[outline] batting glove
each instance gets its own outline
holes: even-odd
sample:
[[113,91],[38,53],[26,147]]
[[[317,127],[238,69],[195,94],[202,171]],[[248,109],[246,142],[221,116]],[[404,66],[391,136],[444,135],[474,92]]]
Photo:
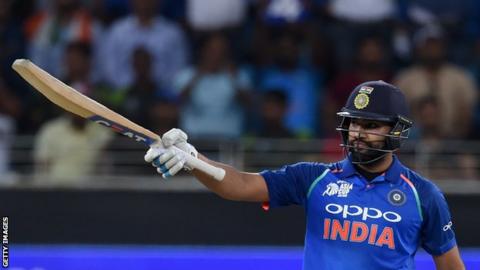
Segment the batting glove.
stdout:
[[[187,143],[188,137],[186,133],[179,129],[174,128],[167,132],[162,137],[162,145],[152,145],[145,155],[145,161],[152,164],[153,166],[157,168],[157,172],[161,174],[164,179],[177,174],[182,168],[189,171],[193,169],[186,162],[185,155],[191,155],[197,158],[198,152],[191,144]],[[175,145],[178,149],[171,147]]]

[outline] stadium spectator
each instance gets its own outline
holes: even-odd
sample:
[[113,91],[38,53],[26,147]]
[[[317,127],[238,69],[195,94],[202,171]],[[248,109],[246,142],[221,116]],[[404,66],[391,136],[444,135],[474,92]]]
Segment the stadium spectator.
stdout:
[[478,162],[474,155],[470,152],[475,149],[465,149],[459,152],[458,149],[462,148],[462,142],[456,141],[450,141],[446,138],[442,136],[440,119],[443,119],[442,111],[438,99],[434,96],[426,96],[419,99],[417,103],[414,105],[414,109],[419,117],[412,134],[413,138],[417,139],[417,146],[415,150],[417,169],[423,174],[429,177],[437,179],[478,179]]
[[293,137],[292,132],[285,126],[284,122],[286,114],[288,107],[288,100],[284,90],[278,89],[271,89],[263,93],[262,101],[260,108],[260,113],[262,121],[261,127],[257,135],[261,137],[272,138],[289,138]]
[[0,77],[0,114],[10,117],[13,119],[17,119],[21,116],[22,112],[22,106],[21,102],[18,97],[14,94],[14,90],[9,87],[3,79],[4,78]]
[[366,36],[375,35],[381,37],[386,44],[394,46],[393,41],[400,39],[405,35],[402,24],[403,19],[401,1],[389,0],[327,0],[325,1],[319,1],[327,12],[327,15],[330,19],[326,29],[334,45],[338,69],[342,71],[351,69],[351,61],[354,57],[356,41]]
[[[98,163],[103,149],[113,136],[109,130],[96,124],[69,113],[64,114],[43,124],[35,139],[34,152],[35,172],[38,177],[45,177],[53,181],[75,181],[95,172],[95,164]],[[64,57],[65,69],[64,81],[73,87],[78,91],[86,95],[92,96],[96,95],[96,86],[91,79],[91,47],[88,43],[80,42],[72,42],[67,45]],[[46,120],[46,115],[42,122]],[[75,153],[75,155],[68,154]]]
[[65,73],[63,81],[70,85],[77,90],[84,94],[88,96],[94,95],[94,85],[91,79],[91,68],[92,54],[91,47],[88,43],[80,42],[73,42],[66,45],[65,56],[63,65],[64,67]]
[[84,1],[88,7],[95,23],[99,25],[102,29],[106,29],[116,20],[128,14],[129,10],[129,6],[128,1],[130,0],[90,0],[88,1]]
[[20,58],[24,55],[25,47],[25,38],[21,30],[22,21],[13,14],[13,0],[5,0],[0,2],[0,73],[7,83],[12,84],[17,78],[14,72],[11,68],[11,65],[15,59]]
[[152,70],[152,57],[148,50],[142,47],[140,47],[134,50],[132,60],[132,67],[134,71],[134,80],[131,86],[128,87],[123,99],[121,110],[126,117],[142,125],[146,125],[148,121],[148,113],[152,104],[157,96],[157,82],[154,80]]
[[266,61],[271,54],[271,49],[274,44],[272,40],[282,35],[286,32],[295,33],[295,39],[303,45],[310,45],[305,41],[313,28],[311,23],[311,13],[309,1],[297,0],[261,0],[259,1],[253,1],[253,13],[254,19],[252,23],[253,27],[250,31],[252,43],[249,48],[256,55],[251,61],[256,62],[258,57],[262,61]]
[[450,50],[448,52],[449,56],[453,62],[460,64],[466,62],[470,58],[469,49],[469,43],[472,43],[468,39],[473,30],[478,33],[478,24],[480,23],[476,9],[478,6],[477,1],[467,0],[449,1],[451,0],[411,0],[406,2],[406,12],[408,17],[412,24],[418,28],[433,24],[440,25],[444,31],[445,36],[449,43]]
[[97,78],[93,73],[95,57],[93,46],[88,43],[78,41],[76,42],[72,42],[67,45],[64,62],[64,68],[66,72],[63,80],[74,88],[82,93],[92,97],[109,107],[117,108],[118,103],[122,101],[120,96],[112,87],[105,83],[95,79]]
[[445,112],[440,109],[439,101],[435,96],[431,95],[427,95],[418,99],[416,103],[412,105],[414,114],[418,115],[418,121],[413,127],[411,133],[411,138],[419,140],[443,140],[448,138],[444,137],[441,131],[441,121],[437,121],[444,118],[443,114]]
[[86,10],[84,10],[79,0],[55,0],[47,10],[41,10],[28,19],[25,25],[26,36],[28,39],[28,54],[30,59],[35,63],[49,72],[56,76],[63,77],[64,73],[62,62],[65,48],[68,43],[75,41],[79,41],[89,43],[94,40],[95,32],[91,17]]
[[[103,149],[113,136],[110,130],[75,115],[64,113],[64,114],[45,123],[45,117],[42,121],[43,124],[35,139],[34,152],[35,174],[43,179],[48,179],[58,182],[79,180],[84,177],[95,172],[95,164],[99,161]],[[95,86],[90,77],[91,59],[91,46],[83,42],[72,42],[67,45],[64,57],[64,65],[65,75],[63,80],[80,92],[86,95],[95,96]],[[70,154],[75,152],[75,156]]]
[[180,98],[182,105],[180,120],[180,126],[186,130],[194,137],[200,137],[213,135],[219,137],[237,137],[241,136],[244,129],[244,110],[243,106],[249,98],[250,80],[246,73],[238,69],[232,61],[230,54],[230,47],[228,39],[224,35],[216,33],[205,37],[196,66],[182,70],[175,79],[175,88]]
[[[473,76],[475,80],[477,86],[480,86],[480,32],[477,40],[473,40],[472,49],[472,53],[470,56],[470,60],[468,64],[468,68],[470,72]],[[471,135],[471,139],[480,140],[480,95],[476,95],[479,100],[477,100],[472,122]],[[479,10],[478,11],[480,14],[480,1],[478,5]],[[477,88],[478,92],[480,89]],[[480,24],[479,27],[480,29]]]
[[192,47],[192,51],[197,51],[204,36],[212,32],[222,31],[230,40],[236,40],[231,45],[230,51],[232,58],[237,59],[241,58],[244,48],[245,43],[250,40],[244,36],[244,28],[249,27],[246,23],[248,8],[251,2],[242,0],[232,0],[228,1],[220,0],[185,0],[185,12],[186,28],[190,31],[190,35]]
[[134,80],[134,71],[131,64],[134,51],[139,47],[145,47],[153,57],[153,76],[159,89],[166,89],[171,90],[172,79],[177,72],[187,64],[187,44],[183,32],[175,22],[169,21],[158,15],[158,1],[154,0],[131,0],[133,7],[134,13],[114,23],[100,51],[102,56],[102,69],[108,82],[117,88],[125,88],[132,84]]
[[318,101],[322,90],[319,83],[312,70],[300,63],[301,45],[292,33],[285,32],[273,41],[271,48],[274,52],[274,61],[273,65],[260,71],[259,78],[259,84],[262,90],[266,90],[274,88],[283,89],[288,98],[288,109],[285,124],[296,136],[305,137],[310,137],[314,135],[316,124],[316,113]]
[[[381,38],[373,37],[364,37],[358,43],[357,50],[355,54],[355,58],[351,70],[341,73],[334,78],[326,94],[326,102],[324,102],[323,111],[324,118],[323,119],[325,127],[333,127],[337,121],[334,112],[339,111],[347,98],[352,88],[364,81],[370,81],[377,80],[390,81],[392,75],[388,63],[388,52]],[[334,129],[329,130],[324,128],[324,136],[332,138],[338,135]]]
[[0,175],[6,176],[5,175],[10,172],[10,153],[11,145],[13,141],[16,131],[16,121],[20,116],[21,112],[22,113],[20,101],[16,96],[12,94],[12,90],[8,86],[2,78],[0,78]]
[[167,131],[171,129],[172,126],[178,126],[179,122],[179,107],[177,103],[171,100],[163,98],[157,98],[152,101],[152,105],[149,107],[148,116],[148,120],[147,127],[153,131],[157,134],[162,134]]
[[[446,46],[442,30],[437,27],[429,26],[419,30],[414,36],[417,58],[417,63],[413,66],[398,74],[395,80],[397,84],[404,92],[411,107],[421,98],[427,95],[431,95],[436,97],[444,114],[441,123],[441,130],[442,136],[459,139],[465,138],[469,135],[473,112],[477,99],[477,92],[475,83],[466,71],[447,62],[445,55],[446,53]],[[419,115],[414,115],[415,120],[419,119]]]
[[13,141],[15,132],[15,124],[14,120],[10,117],[1,113],[0,114],[0,182],[2,182],[3,178],[11,172],[10,163],[11,154],[10,149],[11,151],[11,145]]
[[[58,78],[79,91],[85,94],[93,97],[101,102],[105,102],[99,90],[99,84],[94,82],[92,78],[92,47],[89,43],[81,41],[73,41],[66,43],[63,51],[63,58],[59,64],[64,74]],[[28,107],[28,113],[23,114],[19,122],[19,129],[22,133],[31,134],[36,134],[40,128],[46,121],[58,116],[59,108],[53,104],[42,96],[33,94],[30,88],[27,97],[24,101],[23,106]]]
[[311,37],[308,42],[310,47],[310,51],[306,54],[309,58],[309,62],[317,77],[322,79],[323,77],[324,85],[330,85],[337,75],[336,66],[336,60],[334,57],[334,45],[326,33],[318,32],[311,35]]
[[[85,5],[91,16],[92,23],[94,30],[94,38],[92,41],[92,49],[93,57],[91,58],[93,70],[92,75],[92,79],[97,83],[106,81],[106,76],[102,68],[102,60],[103,62],[102,53],[103,45],[106,40],[108,31],[114,21],[120,17],[118,13],[122,6],[122,2],[127,2],[128,0],[117,1],[107,0],[94,0],[85,2]],[[123,3],[123,5],[128,6],[127,3]],[[125,14],[128,12],[125,9]]]
[[96,166],[100,165],[100,161],[103,149],[107,146],[108,142],[112,139],[113,135],[111,131],[99,125],[72,114],[65,113],[64,115],[47,122],[40,130],[35,139],[34,151],[35,175],[39,180],[43,180],[64,183],[82,180],[96,172]]

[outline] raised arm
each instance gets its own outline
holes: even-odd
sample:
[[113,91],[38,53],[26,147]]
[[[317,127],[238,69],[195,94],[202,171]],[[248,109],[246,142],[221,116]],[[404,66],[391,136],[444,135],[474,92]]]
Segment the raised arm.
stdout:
[[[209,189],[223,198],[231,200],[263,202],[268,200],[268,190],[264,179],[259,173],[249,173],[240,171],[228,165],[210,160],[197,152],[195,148],[187,142],[188,137],[181,129],[172,129],[163,135],[162,139],[164,147],[156,146],[151,147],[145,156],[145,160],[157,167],[157,171],[165,178],[173,176],[182,169],[188,170],[202,183]],[[226,175],[222,181],[217,181],[210,176],[197,170],[193,170],[185,163],[185,159],[182,152],[178,152],[171,148],[172,144],[176,146],[180,149],[213,165],[225,169]]]

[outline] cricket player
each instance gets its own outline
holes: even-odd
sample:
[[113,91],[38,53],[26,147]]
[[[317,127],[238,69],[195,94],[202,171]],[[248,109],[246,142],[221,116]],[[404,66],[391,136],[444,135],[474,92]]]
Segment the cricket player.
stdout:
[[[431,182],[403,165],[394,154],[408,137],[409,130],[412,126],[404,94],[396,87],[381,80],[362,83],[353,90],[345,105],[338,114],[342,120],[337,130],[341,133],[346,159],[330,164],[304,162],[285,166],[278,170],[268,170],[258,173],[241,172],[227,165],[212,161],[197,152],[193,146],[187,142],[187,134],[178,129],[172,129],[162,136],[164,147],[151,147],[146,154],[145,160],[152,163],[164,177],[174,176],[182,168],[190,171],[195,177],[211,190],[224,198],[232,200],[266,202],[272,207],[294,204],[303,206],[307,217],[303,269],[307,270],[322,269],[393,269],[415,269],[414,257],[420,245],[432,256],[438,270],[454,270],[465,269],[457,247],[447,202],[438,188]],[[220,182],[197,170],[192,170],[185,162],[184,154],[171,148],[173,145],[211,164],[225,169],[226,173],[224,180]]]

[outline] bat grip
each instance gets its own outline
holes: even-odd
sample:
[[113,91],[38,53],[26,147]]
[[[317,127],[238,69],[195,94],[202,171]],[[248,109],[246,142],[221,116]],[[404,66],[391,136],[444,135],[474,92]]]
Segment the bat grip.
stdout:
[[[222,181],[224,178],[225,174],[225,170],[214,166],[187,153],[185,153],[186,162],[192,167],[212,176],[215,180]],[[177,150],[181,151],[183,150],[181,150],[177,148]]]

